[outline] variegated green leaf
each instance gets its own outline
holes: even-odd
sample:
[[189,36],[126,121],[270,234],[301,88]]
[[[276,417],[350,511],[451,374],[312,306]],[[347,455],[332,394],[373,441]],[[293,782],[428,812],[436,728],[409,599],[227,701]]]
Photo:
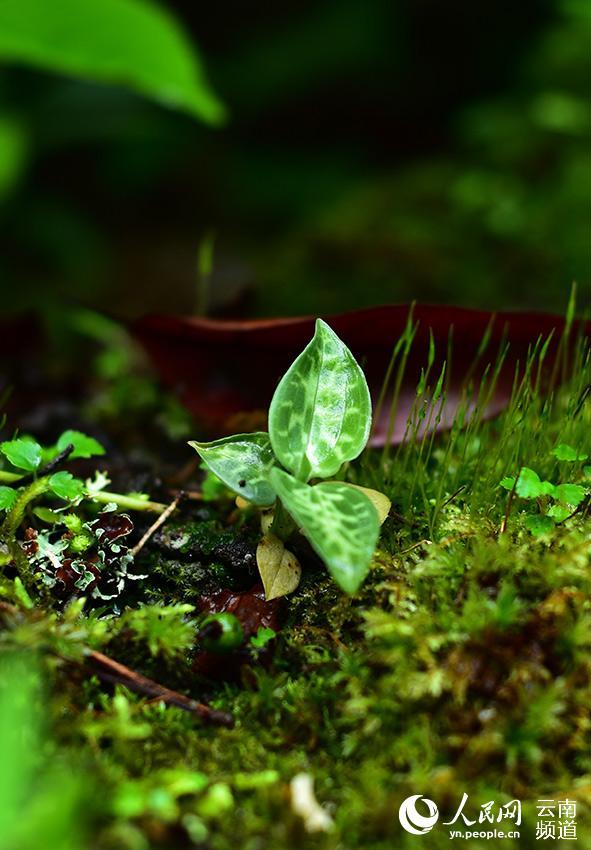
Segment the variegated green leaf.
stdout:
[[274,452],[281,463],[300,480],[306,481],[312,477],[326,478],[335,474],[343,463],[357,457],[366,445],[371,427],[371,401],[365,376],[349,350],[325,322],[317,320],[314,338],[297,358],[281,380],[271,402],[269,413],[269,433]]
[[363,493],[369,500],[377,511],[379,523],[381,526],[388,516],[391,508],[391,501],[385,494],[377,490],[346,482],[329,481],[324,483],[333,485],[338,484],[355,489]]
[[248,500],[258,505],[271,505],[275,500],[275,494],[269,482],[269,474],[274,464],[274,458],[268,434],[263,431],[254,433],[234,435],[211,442],[199,442],[193,441],[189,443],[198,453],[209,469],[223,481],[229,488]]
[[300,482],[282,470],[275,468],[271,473],[271,481],[279,498],[306,535],[312,546],[325,563],[330,573],[342,589],[349,593],[354,593],[367,575],[379,534],[379,524],[377,511],[368,498],[361,491],[339,483],[327,482],[312,486]]

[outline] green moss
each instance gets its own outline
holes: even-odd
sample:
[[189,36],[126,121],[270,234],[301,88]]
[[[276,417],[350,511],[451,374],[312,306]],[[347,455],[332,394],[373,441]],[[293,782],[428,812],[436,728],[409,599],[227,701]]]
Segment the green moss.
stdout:
[[[591,378],[584,366],[571,385],[547,404],[524,386],[500,420],[408,444],[391,454],[369,453],[347,471],[351,480],[384,488],[394,501],[369,578],[354,599],[341,593],[301,542],[297,551],[306,568],[299,590],[289,598],[273,655],[252,653],[250,662],[229,682],[199,678],[193,671],[195,620],[185,608],[169,609],[170,629],[163,628],[161,604],[195,603],[199,596],[225,586],[247,589],[256,578],[251,561],[257,525],[229,526],[212,512],[168,524],[144,555],[144,595],[156,607],[114,619],[24,611],[2,634],[3,644],[44,650],[53,694],[46,708],[60,752],[89,765],[106,801],[93,846],[99,850],[203,846],[217,850],[240,850],[313,848],[358,850],[449,846],[449,830],[440,824],[423,840],[401,831],[397,807],[408,795],[422,793],[437,801],[442,814],[452,816],[465,791],[473,813],[488,799],[500,804],[518,797],[524,804],[520,841],[503,841],[503,847],[535,848],[536,800],[568,796],[577,801],[580,846],[591,841],[589,825],[591,757],[591,522],[583,510],[539,538],[528,531],[528,518],[544,507],[538,503],[514,500],[498,483],[527,464],[549,481],[587,486],[582,465],[566,467],[552,452],[561,443],[589,453],[590,411],[577,403]],[[121,689],[110,695],[96,680],[76,677],[55,658],[80,659],[83,644],[101,648],[171,686],[233,714],[236,722],[232,730],[207,726],[178,709],[148,703]],[[335,828],[326,834],[308,835],[289,805],[289,782],[302,770],[313,775],[318,799],[329,806]],[[472,850],[492,843],[475,839],[463,843]]]

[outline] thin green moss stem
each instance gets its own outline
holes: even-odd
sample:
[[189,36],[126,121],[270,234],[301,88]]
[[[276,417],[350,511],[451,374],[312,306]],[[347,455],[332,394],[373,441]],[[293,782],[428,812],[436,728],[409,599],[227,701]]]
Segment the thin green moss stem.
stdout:
[[[157,513],[162,513],[167,509],[167,505],[153,501],[109,491],[99,491],[87,497],[95,501],[104,504],[113,503],[122,508],[130,510],[143,511],[147,511]],[[25,476],[6,471],[0,469],[0,482],[11,484],[15,484]],[[49,488],[45,488],[44,492]]]
[[45,493],[49,490],[49,476],[45,476],[34,481],[21,492],[18,496],[12,507],[8,512],[3,524],[0,528],[0,537],[8,542],[9,539],[14,536],[24,517],[25,511],[29,503]]
[[108,491],[99,491],[88,497],[95,501],[103,504],[114,503],[120,508],[139,511],[147,511],[160,514],[164,512],[168,506],[164,504],[135,497]]
[[23,520],[27,506],[33,501],[48,491],[49,487],[49,476],[45,476],[34,481],[19,494],[13,506],[8,513],[0,529],[0,539],[5,545],[8,551],[0,560],[1,567],[11,562],[15,564],[24,587],[29,592],[35,588],[35,577],[28,559],[20,544],[16,539],[16,532]]

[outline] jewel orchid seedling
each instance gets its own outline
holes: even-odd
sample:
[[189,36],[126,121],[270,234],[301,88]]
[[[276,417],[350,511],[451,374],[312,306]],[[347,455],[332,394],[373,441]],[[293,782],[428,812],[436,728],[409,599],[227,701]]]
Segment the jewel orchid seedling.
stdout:
[[211,472],[244,500],[261,508],[263,537],[257,549],[257,562],[268,600],[293,591],[299,583],[301,569],[297,560],[284,544],[299,528],[325,564],[338,585],[347,593],[354,593],[367,575],[379,534],[380,525],[388,514],[390,503],[384,494],[340,481],[328,480],[338,474],[344,464],[357,458],[367,444],[371,427],[371,399],[364,374],[350,351],[326,323],[319,319],[312,340],[294,362],[278,384],[269,408],[269,431],[234,435],[211,442],[190,442]]

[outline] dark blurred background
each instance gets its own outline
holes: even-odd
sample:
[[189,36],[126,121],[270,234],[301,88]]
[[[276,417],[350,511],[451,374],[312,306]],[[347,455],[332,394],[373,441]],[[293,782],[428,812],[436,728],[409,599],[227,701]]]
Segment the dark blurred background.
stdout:
[[[169,0],[167,4],[200,51],[211,86],[230,112],[227,123],[217,129],[123,89],[7,64],[0,70],[0,272],[3,311],[83,305],[129,318],[149,312],[207,313],[211,315],[263,315],[331,312],[374,304],[417,300],[496,308],[564,309],[573,279],[579,282],[579,306],[588,305],[591,279],[591,4],[585,0],[448,0],[330,0],[201,4]],[[213,248],[212,275],[200,275],[198,257]]]

